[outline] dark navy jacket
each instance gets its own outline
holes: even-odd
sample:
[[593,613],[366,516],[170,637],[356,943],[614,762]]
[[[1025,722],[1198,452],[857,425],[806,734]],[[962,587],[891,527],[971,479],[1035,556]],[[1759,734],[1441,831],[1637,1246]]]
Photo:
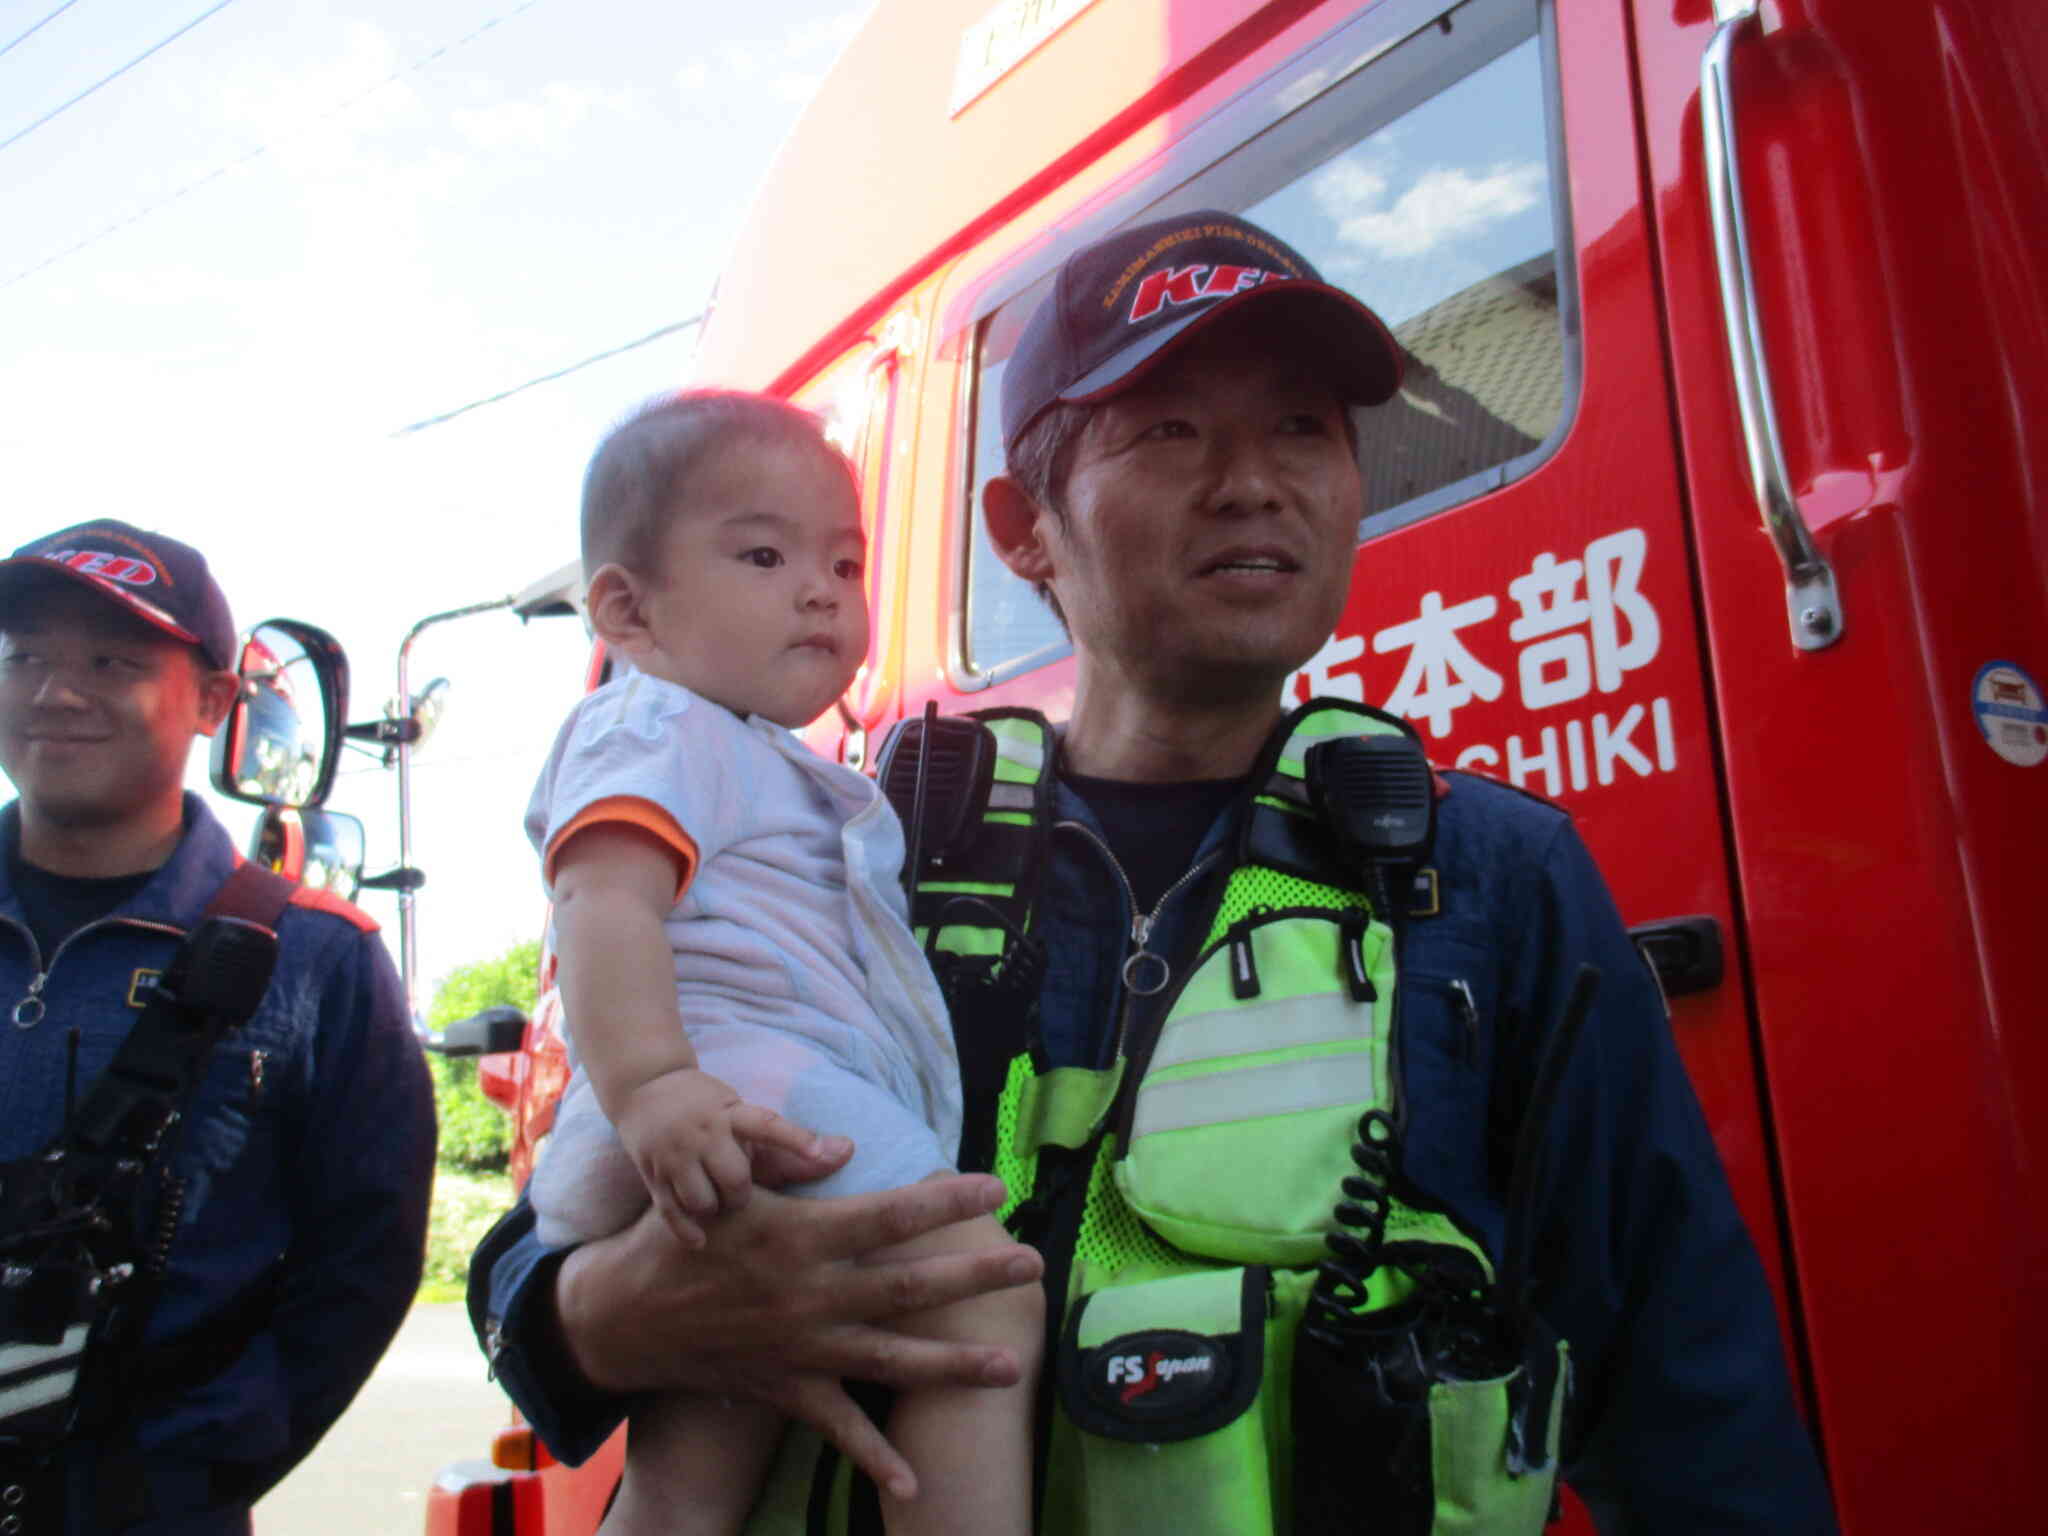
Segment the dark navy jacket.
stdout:
[[[1499,1251],[1509,1154],[1543,1048],[1581,962],[1599,967],[1603,983],[1574,1050],[1555,1113],[1539,1209],[1536,1308],[1573,1347],[1576,1398],[1566,1476],[1606,1532],[1831,1532],[1834,1523],[1811,1443],[1794,1409],[1772,1299],[1673,1041],[1664,1005],[1584,847],[1563,811],[1484,779],[1453,773],[1440,803],[1433,861],[1441,876],[1442,915],[1407,923],[1400,969],[1405,1174]],[[1132,917],[1126,886],[1092,838],[1057,830],[1038,930],[1049,956],[1040,1023],[1053,1062],[1101,1064],[1109,1053]],[[472,1308],[494,1349],[498,1378],[559,1456],[586,1457],[617,1423],[625,1405],[573,1385],[532,1320],[557,1266],[514,1216],[472,1274]],[[1173,956],[1208,894],[1197,880],[1170,898],[1148,946]],[[1056,818],[1101,830],[1089,807],[1060,784]],[[1223,845],[1228,812],[1204,843],[1204,855]]]
[[[136,1536],[207,1536],[248,1530],[247,1506],[313,1446],[367,1378],[412,1301],[420,1276],[435,1136],[431,1089],[395,970],[369,919],[337,899],[300,890],[279,922],[279,964],[255,1018],[215,1048],[181,1144],[179,1168],[190,1184],[167,1278],[147,1331],[146,1347],[187,1336],[238,1297],[270,1291],[238,1349],[225,1352],[212,1378],[152,1401],[129,1435],[163,1518],[134,1528]],[[0,860],[0,1013],[24,999],[40,967],[48,1013],[28,1028],[0,1019],[0,1158],[26,1157],[56,1134],[62,1117],[67,1028],[78,1025],[80,1091],[105,1067],[136,1014],[129,998],[137,970],[161,970],[237,861],[229,835],[195,796],[186,796],[184,837],[168,862],[120,909],[39,956]],[[73,1459],[78,1487],[91,1488],[94,1473],[83,1454]]]

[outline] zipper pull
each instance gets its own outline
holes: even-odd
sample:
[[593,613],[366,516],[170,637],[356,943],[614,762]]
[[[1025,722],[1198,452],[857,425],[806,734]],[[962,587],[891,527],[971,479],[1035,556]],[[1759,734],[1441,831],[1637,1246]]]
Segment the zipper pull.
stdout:
[[249,1054],[249,1079],[251,1104],[260,1104],[263,1100],[265,1088],[265,1070],[267,1055],[263,1050],[252,1050]]
[[1352,1001],[1363,1003],[1377,1002],[1378,993],[1367,972],[1364,943],[1370,920],[1367,914],[1351,908],[1340,920],[1340,968],[1346,979]]
[[1171,968],[1163,957],[1149,950],[1146,945],[1155,917],[1150,914],[1138,914],[1133,917],[1131,932],[1135,950],[1122,964],[1121,977],[1127,990],[1137,996],[1152,996],[1164,990],[1171,980]]
[[1142,951],[1146,949],[1147,941],[1155,920],[1152,914],[1134,913],[1131,930],[1132,941],[1137,950]]
[[46,1006],[41,995],[47,980],[48,971],[40,971],[30,979],[26,996],[15,1004],[11,1014],[12,1023],[18,1028],[26,1030],[34,1027],[45,1016]]
[[1469,1064],[1476,1064],[1478,1057],[1479,1013],[1470,983],[1462,978],[1453,978],[1449,983],[1449,989],[1455,1001],[1457,1014],[1463,1029],[1463,1058]]
[[1261,990],[1253,946],[1251,941],[1249,919],[1244,919],[1233,925],[1227,935],[1233,996],[1240,1001],[1257,997]]

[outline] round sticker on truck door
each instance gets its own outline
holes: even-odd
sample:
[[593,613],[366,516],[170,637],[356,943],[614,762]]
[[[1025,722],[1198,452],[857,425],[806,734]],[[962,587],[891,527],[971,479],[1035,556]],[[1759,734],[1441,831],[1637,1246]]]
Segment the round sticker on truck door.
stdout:
[[1982,666],[1974,678],[1972,704],[1978,726],[1988,744],[2001,758],[2020,766],[2034,766],[2048,758],[2048,713],[2041,688],[2030,675],[2013,662],[1997,661]]

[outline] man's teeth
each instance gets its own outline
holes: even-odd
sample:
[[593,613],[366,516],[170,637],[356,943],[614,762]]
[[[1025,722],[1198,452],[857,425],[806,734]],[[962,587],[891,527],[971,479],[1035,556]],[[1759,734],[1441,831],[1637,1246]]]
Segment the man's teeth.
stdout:
[[1242,570],[1263,571],[1279,571],[1284,569],[1283,563],[1277,559],[1267,558],[1253,558],[1221,562],[1210,568],[1216,571]]

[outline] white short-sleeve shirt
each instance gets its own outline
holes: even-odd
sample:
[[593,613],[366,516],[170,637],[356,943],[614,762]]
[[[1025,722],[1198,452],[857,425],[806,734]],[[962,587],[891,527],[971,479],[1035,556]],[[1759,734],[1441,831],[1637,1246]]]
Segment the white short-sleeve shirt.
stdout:
[[694,871],[666,920],[684,1026],[747,1023],[801,1037],[922,1115],[950,1156],[956,1157],[962,1110],[957,1056],[943,1001],[909,926],[900,875],[905,846],[900,821],[872,779],[815,755],[787,730],[759,718],[743,718],[685,688],[630,672],[581,699],[565,723],[536,785],[525,822],[549,880],[564,834],[599,821],[625,820],[653,831],[681,853]]

